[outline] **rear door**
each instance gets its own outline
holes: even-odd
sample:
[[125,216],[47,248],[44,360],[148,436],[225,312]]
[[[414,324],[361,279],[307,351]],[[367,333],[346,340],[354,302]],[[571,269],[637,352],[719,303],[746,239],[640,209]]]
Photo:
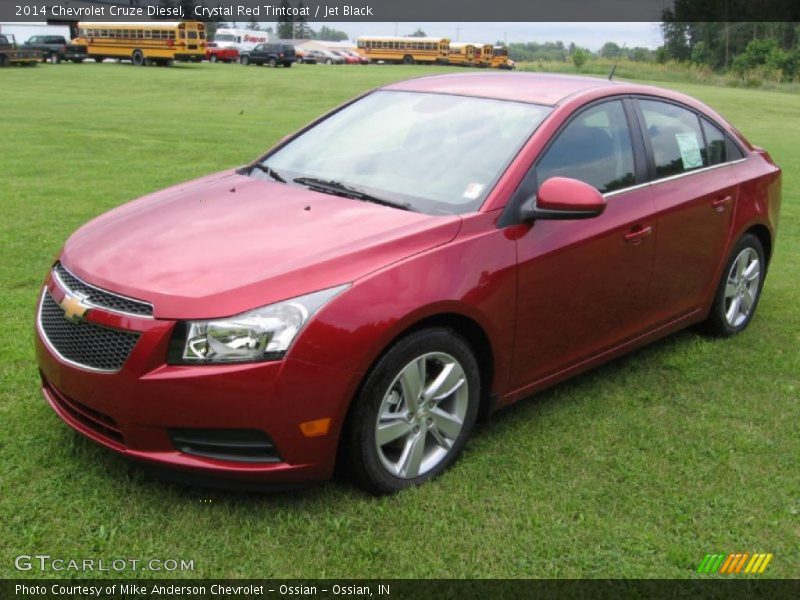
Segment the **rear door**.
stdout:
[[[661,100],[638,98],[637,103],[653,180],[651,188],[657,213],[659,236],[656,246],[650,302],[659,322],[666,322],[693,312],[702,306],[717,283],[717,276],[730,233],[738,189],[734,173],[720,155],[724,150],[724,133],[722,145],[714,142],[713,125],[708,122],[703,126],[699,115],[685,106]],[[713,139],[707,145],[706,133]]]

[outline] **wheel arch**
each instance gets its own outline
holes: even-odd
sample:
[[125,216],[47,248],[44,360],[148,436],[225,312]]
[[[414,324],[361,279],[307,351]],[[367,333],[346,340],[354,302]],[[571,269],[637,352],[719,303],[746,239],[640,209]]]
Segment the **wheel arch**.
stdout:
[[494,406],[494,396],[492,389],[495,377],[495,353],[492,347],[491,340],[485,328],[476,319],[461,312],[453,310],[443,310],[402,321],[403,325],[391,335],[389,339],[373,357],[368,367],[364,372],[349,401],[342,424],[342,428],[337,442],[336,469],[340,470],[345,437],[344,433],[348,425],[353,405],[370,373],[374,367],[399,340],[417,331],[430,328],[441,327],[449,329],[462,336],[475,354],[481,380],[481,392],[478,410],[478,421],[486,420],[491,413]]
[[768,268],[772,254],[773,248],[773,243],[772,234],[766,226],[760,223],[751,225],[743,231],[742,236],[749,233],[755,235],[759,240],[763,248],[765,256],[765,269]]
[[[495,362],[496,356],[490,337],[486,329],[477,318],[448,306],[434,311],[414,315],[400,321],[386,342],[382,343],[380,349],[374,356],[364,373],[364,379],[379,360],[401,339],[417,331],[428,328],[439,327],[450,329],[464,338],[474,353],[478,363],[481,379],[481,397],[479,409],[479,417],[487,417],[492,407],[491,397],[496,374]],[[360,389],[360,383],[356,395]]]

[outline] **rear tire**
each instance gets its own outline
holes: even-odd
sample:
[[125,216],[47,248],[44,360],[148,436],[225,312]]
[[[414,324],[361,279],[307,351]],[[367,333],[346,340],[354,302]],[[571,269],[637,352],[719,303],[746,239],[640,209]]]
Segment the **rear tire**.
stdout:
[[329,65],[333,64],[333,62],[331,58],[327,58],[325,62],[325,64]]
[[210,62],[213,63],[217,63],[218,61],[218,59],[216,55],[212,54],[209,59]]
[[283,65],[286,68],[291,68],[293,63],[291,62],[284,62]]
[[145,57],[142,51],[137,49],[132,53],[131,58],[133,64],[137,66],[144,66],[148,62]]
[[277,66],[277,60],[274,58],[270,58],[268,61],[268,65],[273,68],[276,68]]
[[48,57],[48,61],[52,64],[59,64],[61,61],[60,56],[56,53],[51,53]]
[[702,329],[713,336],[730,337],[746,329],[755,313],[764,283],[766,272],[766,265],[764,249],[758,237],[748,232],[735,245],[726,264],[716,290],[713,304],[708,318],[702,325]]
[[414,64],[414,60],[412,56],[410,55],[406,55],[403,59],[403,64],[407,65],[411,65]]
[[405,337],[392,346],[370,371],[350,410],[343,434],[343,466],[350,471],[358,485],[375,494],[393,493],[410,486],[418,485],[434,477],[451,465],[462,451],[477,417],[480,394],[480,376],[477,362],[470,346],[454,331],[441,327],[420,330]]

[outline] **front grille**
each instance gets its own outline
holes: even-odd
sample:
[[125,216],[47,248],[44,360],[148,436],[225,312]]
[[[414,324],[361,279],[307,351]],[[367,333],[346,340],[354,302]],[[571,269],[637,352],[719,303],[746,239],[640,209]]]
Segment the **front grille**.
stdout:
[[54,274],[67,290],[86,296],[86,301],[97,307],[106,309],[111,311],[141,316],[153,316],[153,306],[145,302],[128,298],[120,295],[97,288],[80,280],[71,273],[60,263],[56,263],[53,269]]
[[120,444],[125,443],[120,430],[114,419],[79,402],[63,394],[53,386],[43,377],[43,384],[55,404],[73,419],[90,429],[111,440]]
[[169,433],[174,447],[184,453],[213,459],[242,462],[280,462],[280,457],[274,444],[268,436],[260,430],[244,429],[170,429]]
[[76,323],[67,319],[63,311],[48,291],[43,296],[39,316],[40,328],[50,346],[64,359],[77,365],[101,371],[114,372],[122,368],[139,337],[139,333],[110,329],[84,321]]

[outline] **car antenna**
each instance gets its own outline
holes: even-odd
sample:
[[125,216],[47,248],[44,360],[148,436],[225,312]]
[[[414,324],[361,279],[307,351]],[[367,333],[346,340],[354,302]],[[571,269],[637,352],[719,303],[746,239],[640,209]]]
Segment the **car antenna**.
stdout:
[[619,60],[622,55],[622,51],[625,47],[627,42],[624,42],[616,59],[614,65],[613,65],[608,77],[608,80],[613,80]]

